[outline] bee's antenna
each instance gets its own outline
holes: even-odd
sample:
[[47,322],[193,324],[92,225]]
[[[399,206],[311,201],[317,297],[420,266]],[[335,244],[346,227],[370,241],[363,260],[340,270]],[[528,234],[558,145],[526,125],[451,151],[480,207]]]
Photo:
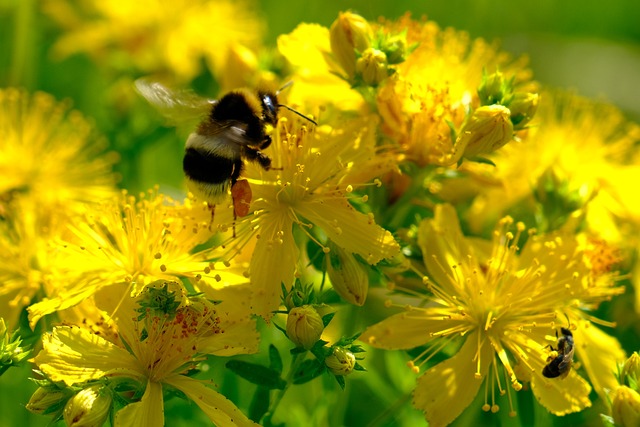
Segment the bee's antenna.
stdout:
[[317,122],[294,109],[286,105],[282,104],[278,104],[278,107],[283,107],[294,113],[307,120],[314,124],[316,126],[317,126]]
[[293,80],[290,80],[290,81],[284,84],[276,93],[276,95],[277,95],[281,94],[279,93],[286,89],[293,84]]
[[569,329],[570,331],[571,326],[571,322],[567,314],[565,313],[567,312],[563,313],[564,314],[566,319],[567,319],[568,325],[567,329]]
[[[307,120],[314,124],[316,126],[317,126],[317,122],[294,109],[286,105],[282,104],[278,104],[278,107],[283,107],[294,113]],[[276,96],[280,94],[281,92],[289,87],[293,84],[293,80],[290,80],[290,81],[286,83],[276,92]]]

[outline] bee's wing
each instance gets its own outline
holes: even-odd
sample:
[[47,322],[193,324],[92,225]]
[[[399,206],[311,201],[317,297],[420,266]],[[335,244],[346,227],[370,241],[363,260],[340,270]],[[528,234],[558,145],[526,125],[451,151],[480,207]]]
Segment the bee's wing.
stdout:
[[189,121],[197,120],[208,114],[212,107],[217,101],[203,98],[190,91],[185,90],[179,91],[171,89],[158,82],[151,81],[145,78],[142,78],[135,81],[135,88],[146,100],[174,125],[184,124]]
[[573,361],[574,351],[574,347],[571,347],[570,351],[569,351],[563,355],[562,360],[558,366],[558,370],[561,372],[564,372],[570,368]]

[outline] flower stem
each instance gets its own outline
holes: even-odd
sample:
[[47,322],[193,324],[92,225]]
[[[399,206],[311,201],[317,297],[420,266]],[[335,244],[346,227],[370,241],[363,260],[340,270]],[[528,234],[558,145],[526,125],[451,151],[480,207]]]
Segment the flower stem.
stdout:
[[380,425],[390,417],[396,415],[401,407],[412,397],[410,392],[401,396],[390,406],[386,410],[382,412],[368,424],[368,427],[376,427]]
[[33,68],[31,63],[33,60],[34,31],[35,25],[33,24],[34,18],[35,3],[34,0],[22,0],[16,3],[17,5],[15,12],[14,31],[14,40],[9,79],[9,84],[13,86],[27,86],[33,75]]
[[285,394],[288,389],[292,383],[293,375],[300,363],[304,360],[303,356],[307,353],[296,353],[293,357],[289,371],[286,380],[286,384],[284,388],[278,392],[275,398],[271,403],[268,410],[264,416],[262,420],[270,420],[273,416],[278,406]]

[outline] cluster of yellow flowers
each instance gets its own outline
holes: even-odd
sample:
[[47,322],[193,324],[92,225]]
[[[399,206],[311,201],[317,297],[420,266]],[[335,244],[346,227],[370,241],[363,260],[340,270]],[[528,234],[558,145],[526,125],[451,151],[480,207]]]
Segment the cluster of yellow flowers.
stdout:
[[[17,329],[24,312],[31,328],[44,327],[41,348],[32,360],[39,372],[38,386],[26,408],[77,425],[164,425],[164,399],[171,390],[193,401],[216,426],[247,425],[278,419],[277,406],[288,387],[327,373],[345,387],[345,377],[359,369],[363,349],[412,350],[403,369],[418,375],[412,402],[432,427],[451,424],[482,393],[484,411],[498,412],[502,403],[516,417],[515,394],[529,390],[550,414],[565,415],[591,407],[592,389],[606,405],[613,401],[613,420],[624,427],[638,420],[637,355],[621,380],[616,367],[627,357],[619,341],[599,326],[616,326],[593,313],[601,304],[624,292],[625,272],[640,285],[640,263],[632,263],[640,228],[640,209],[633,184],[640,178],[640,127],[626,120],[617,109],[567,93],[540,90],[522,58],[512,58],[495,45],[411,16],[371,22],[352,12],[342,12],[329,28],[307,23],[280,37],[270,61],[258,60],[262,24],[241,5],[224,1],[178,2],[170,6],[151,0],[132,4],[89,1],[79,10],[64,2],[45,2],[45,9],[67,32],[53,47],[59,56],[83,51],[130,74],[173,74],[180,82],[190,82],[205,64],[223,87],[295,82],[281,97],[315,122],[281,108],[267,150],[272,169],[248,161],[243,172],[252,194],[246,215],[236,216],[233,198],[215,208],[189,194],[177,200],[154,190],[135,196],[116,188],[117,177],[111,168],[119,161],[83,116],[45,94],[0,88],[0,238],[0,369],[25,360],[18,341],[6,332]],[[295,347],[289,376],[284,381],[278,351],[269,349],[270,367],[235,360],[226,367],[259,385],[259,393],[280,393],[261,411],[249,415],[195,374],[208,357],[254,354],[275,327],[281,330]],[[350,309],[366,320],[334,327],[333,317]],[[224,40],[210,42],[210,22],[227,24]],[[218,18],[233,14],[233,23]]]

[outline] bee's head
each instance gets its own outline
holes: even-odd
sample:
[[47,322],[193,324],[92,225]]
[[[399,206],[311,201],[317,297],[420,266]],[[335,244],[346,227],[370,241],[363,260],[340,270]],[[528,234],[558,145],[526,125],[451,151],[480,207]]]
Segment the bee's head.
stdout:
[[276,125],[278,117],[277,116],[277,111],[280,105],[278,104],[277,95],[272,92],[259,92],[258,94],[261,102],[263,119],[265,122],[274,126]]
[[562,335],[567,336],[572,336],[572,332],[567,328],[562,327],[561,330]]

